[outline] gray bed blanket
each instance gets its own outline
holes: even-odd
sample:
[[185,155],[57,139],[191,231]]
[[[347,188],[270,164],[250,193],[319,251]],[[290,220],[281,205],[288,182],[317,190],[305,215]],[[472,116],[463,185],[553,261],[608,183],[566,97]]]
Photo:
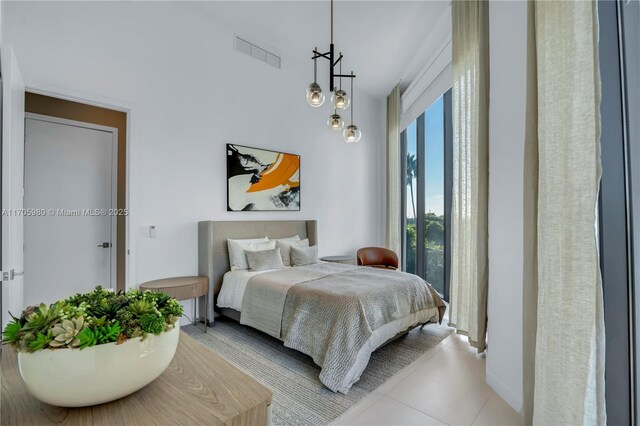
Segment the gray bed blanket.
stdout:
[[321,367],[320,380],[331,390],[346,393],[359,378],[368,363],[371,353],[388,340],[404,330],[421,323],[440,321],[440,308],[445,305],[435,291],[423,280],[415,275],[392,271],[332,263],[321,263],[314,265],[293,268],[261,274],[251,278],[246,287],[241,314],[241,322],[268,333],[282,340],[286,346],[300,351],[312,357],[315,363]]

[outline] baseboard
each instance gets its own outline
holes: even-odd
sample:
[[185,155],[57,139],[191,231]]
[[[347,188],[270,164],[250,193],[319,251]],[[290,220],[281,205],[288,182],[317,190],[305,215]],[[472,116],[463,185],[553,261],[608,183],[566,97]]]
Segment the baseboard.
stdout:
[[486,381],[489,386],[505,401],[517,412],[522,414],[523,402],[522,398],[517,396],[510,390],[500,381],[498,380],[488,372],[486,372]]

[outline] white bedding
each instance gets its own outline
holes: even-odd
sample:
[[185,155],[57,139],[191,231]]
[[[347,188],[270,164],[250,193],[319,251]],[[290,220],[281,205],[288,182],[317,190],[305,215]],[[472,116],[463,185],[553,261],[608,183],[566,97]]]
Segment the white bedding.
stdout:
[[230,271],[226,272],[223,278],[223,282],[217,300],[217,306],[223,308],[230,308],[239,311],[241,311],[246,286],[250,278],[256,275],[272,271],[260,271],[238,270],[236,271]]

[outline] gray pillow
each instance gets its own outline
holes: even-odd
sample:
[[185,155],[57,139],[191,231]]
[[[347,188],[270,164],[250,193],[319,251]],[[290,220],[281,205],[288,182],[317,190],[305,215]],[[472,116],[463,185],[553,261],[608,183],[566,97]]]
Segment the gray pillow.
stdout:
[[303,247],[292,245],[290,254],[291,258],[291,262],[292,266],[303,266],[315,264],[319,263],[318,258],[318,249],[317,245],[309,247]]
[[248,266],[251,271],[262,271],[267,270],[282,269],[283,265],[279,248],[274,248],[276,249],[255,251],[249,250],[245,250]]

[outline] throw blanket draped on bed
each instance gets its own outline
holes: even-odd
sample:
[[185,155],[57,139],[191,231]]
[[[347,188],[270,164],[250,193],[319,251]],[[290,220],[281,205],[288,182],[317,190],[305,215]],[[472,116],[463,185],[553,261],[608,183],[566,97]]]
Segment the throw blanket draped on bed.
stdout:
[[241,322],[282,340],[286,346],[300,351],[312,357],[315,363],[321,367],[320,380],[331,390],[347,393],[352,384],[356,382],[366,367],[372,352],[395,335],[417,324],[440,321],[444,304],[435,291],[417,276],[399,272],[332,263],[322,263],[303,267],[298,267],[260,274],[251,278],[246,287],[241,314]]

